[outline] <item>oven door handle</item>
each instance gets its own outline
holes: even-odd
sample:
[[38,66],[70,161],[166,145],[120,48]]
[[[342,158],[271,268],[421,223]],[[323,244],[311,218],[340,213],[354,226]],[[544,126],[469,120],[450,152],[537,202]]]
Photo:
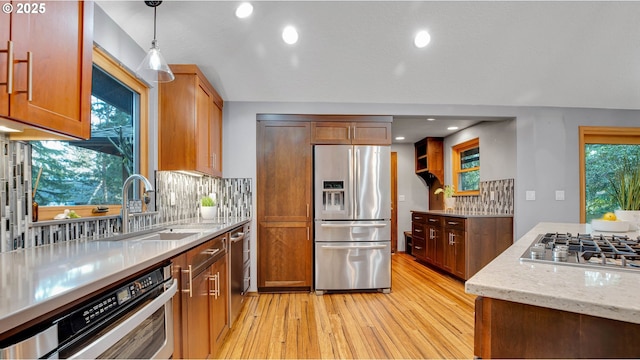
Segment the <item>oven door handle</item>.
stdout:
[[[177,281],[173,279],[172,284],[168,289],[141,309],[137,311],[101,337],[85,347],[78,352],[70,356],[69,359],[95,359],[107,350],[114,345],[131,331],[152,315],[169,301],[170,301],[177,291]],[[167,340],[173,342],[173,338]],[[173,314],[168,315],[173,317]]]

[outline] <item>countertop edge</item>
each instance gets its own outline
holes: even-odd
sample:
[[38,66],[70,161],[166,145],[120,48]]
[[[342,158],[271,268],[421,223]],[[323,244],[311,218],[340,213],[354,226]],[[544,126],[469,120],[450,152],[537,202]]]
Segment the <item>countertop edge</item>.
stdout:
[[[45,301],[19,310],[0,318],[0,335],[35,319],[42,317],[46,317],[55,312],[55,309],[65,306],[79,299],[93,294],[108,286],[119,282],[128,277],[166,261],[173,257],[201,244],[214,237],[218,236],[246,223],[250,222],[252,218],[241,218],[239,220],[216,230],[209,232],[203,232],[199,237],[187,242],[179,247],[172,249],[161,254],[147,259],[127,268],[107,275],[92,282],[53,296]],[[105,241],[105,239],[99,240],[93,240],[82,239],[78,240],[70,240],[75,242],[88,241]],[[168,228],[177,224],[163,226]],[[125,239],[115,241],[131,241]]]
[[463,218],[513,218],[513,214],[489,213],[465,212],[456,212],[441,210],[409,210],[413,213],[419,213],[423,214],[445,216]]
[[640,273],[611,269],[599,269],[538,263],[523,262],[519,259],[539,233],[549,232],[552,227],[564,232],[568,228],[567,232],[591,232],[590,226],[585,224],[539,223],[495,259],[464,283],[466,292],[474,295],[598,317],[640,324],[640,305],[630,299],[635,298],[634,294],[619,289],[633,289],[636,293],[640,282]]

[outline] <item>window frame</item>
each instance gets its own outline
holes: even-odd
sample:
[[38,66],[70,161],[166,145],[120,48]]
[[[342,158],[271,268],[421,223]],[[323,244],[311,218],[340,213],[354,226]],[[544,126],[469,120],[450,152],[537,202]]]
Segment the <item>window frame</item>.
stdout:
[[452,147],[452,183],[456,191],[455,192],[454,196],[471,196],[480,194],[480,190],[459,191],[459,177],[461,173],[469,172],[474,171],[480,171],[480,166],[470,168],[466,169],[461,169],[460,162],[462,152],[475,148],[480,148],[480,142],[479,138],[474,138],[458,144]]
[[586,184],[585,169],[586,165],[585,160],[585,144],[605,144],[628,145],[640,145],[640,127],[611,127],[589,126],[579,126],[579,170],[580,192],[580,223],[586,223]]
[[[148,136],[149,118],[149,88],[119,62],[95,45],[93,48],[93,64],[98,66],[107,73],[127,86],[139,94],[139,106],[140,110],[139,119],[139,173],[148,178],[148,168],[149,162],[148,149],[149,140]],[[121,204],[107,204],[109,211],[98,215],[91,213],[96,205],[54,206],[39,206],[39,218],[41,221],[53,219],[55,215],[62,213],[66,209],[73,210],[79,215],[83,217],[110,215],[116,215],[120,214],[121,208]]]

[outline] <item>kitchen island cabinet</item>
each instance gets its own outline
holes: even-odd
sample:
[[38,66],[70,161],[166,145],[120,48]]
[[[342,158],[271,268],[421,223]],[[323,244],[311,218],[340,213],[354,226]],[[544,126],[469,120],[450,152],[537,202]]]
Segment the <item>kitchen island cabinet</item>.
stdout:
[[[13,2],[14,12],[0,15],[0,47],[4,52],[0,57],[0,84],[0,116],[28,125],[24,132],[14,134],[11,139],[46,138],[56,138],[46,132],[62,135],[66,138],[85,139],[90,138],[91,86],[93,38],[93,1],[53,1],[40,3],[28,2]],[[12,74],[12,79],[9,79],[8,68]],[[13,65],[8,67],[8,61],[13,61]]]
[[162,83],[159,87],[159,103],[158,128],[159,148],[158,152],[159,170],[174,170],[193,171],[217,177],[222,176],[222,118],[223,100],[196,65],[188,64],[170,64],[176,80],[166,83]]
[[[476,295],[474,355],[483,358],[639,358],[640,352],[634,344],[640,328],[640,304],[637,300],[640,287],[640,274],[633,270],[619,270],[612,267],[585,267],[523,261],[519,260],[540,233],[555,233],[589,234],[594,233],[589,224],[540,223],[465,283],[465,292]],[[638,237],[637,231],[625,234],[632,238]]]
[[[511,216],[453,213],[441,211],[412,211],[412,235],[414,239],[414,255],[418,261],[436,267],[464,280],[469,278],[492,260],[513,243],[513,217]],[[416,254],[416,233],[419,244],[424,244],[424,250],[419,250]]]

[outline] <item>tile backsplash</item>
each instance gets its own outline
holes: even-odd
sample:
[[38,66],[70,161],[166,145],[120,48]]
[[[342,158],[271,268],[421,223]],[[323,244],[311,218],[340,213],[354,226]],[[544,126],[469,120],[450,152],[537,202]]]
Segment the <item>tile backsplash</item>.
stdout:
[[[514,179],[503,179],[499,180],[480,182],[480,192],[479,196],[456,196],[456,211],[469,212],[487,214],[503,214],[514,215]],[[494,195],[494,199],[491,201],[491,191]]]
[[[4,252],[76,239],[86,239],[112,235],[118,233],[121,227],[121,219],[117,215],[60,220],[42,221],[31,223],[31,149],[28,143],[12,141],[5,135],[0,134],[0,145],[2,149],[0,156],[0,252]],[[132,230],[140,230],[159,224],[198,217],[199,211],[199,199],[206,194],[215,193],[218,200],[218,216],[226,218],[233,217],[250,217],[252,212],[252,188],[251,179],[223,179],[204,176],[195,176],[177,172],[159,171],[155,173],[156,194],[156,211],[137,214],[133,214],[131,221]],[[175,196],[175,205],[171,205],[171,193]]]

